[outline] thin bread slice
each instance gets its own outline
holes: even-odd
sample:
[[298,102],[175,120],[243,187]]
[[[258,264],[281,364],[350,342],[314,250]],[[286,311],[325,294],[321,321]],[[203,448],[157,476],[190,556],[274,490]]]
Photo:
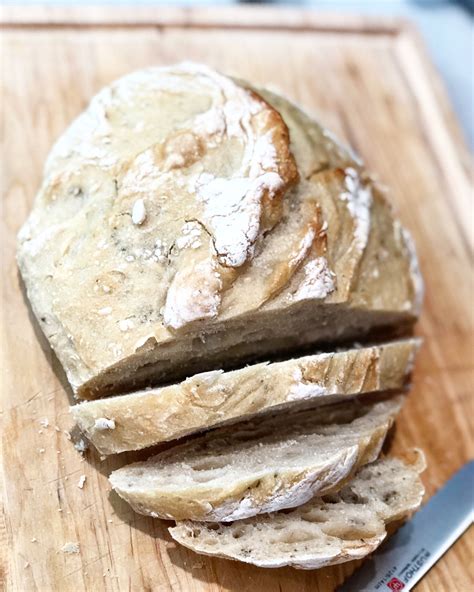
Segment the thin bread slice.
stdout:
[[241,561],[263,567],[272,568],[287,566],[303,569],[314,569],[362,558],[375,550],[386,537],[386,525],[406,517],[419,507],[425,490],[418,474],[424,469],[424,460],[420,457],[413,465],[394,458],[384,458],[362,468],[353,479],[336,494],[314,498],[304,505],[288,512],[264,515],[231,524],[214,524],[187,522],[180,523],[168,530],[176,541],[198,553]]
[[80,429],[103,455],[140,449],[229,422],[233,422],[262,412],[275,410],[300,404],[312,405],[333,403],[340,399],[360,394],[402,389],[413,364],[420,340],[408,339],[370,347],[353,348],[348,350],[307,356],[282,362],[258,364],[230,372],[216,371],[198,374],[179,384],[79,404],[71,407],[71,412]]
[[156,517],[179,520],[230,521],[303,504],[316,494],[320,495],[337,489],[361,466],[376,459],[388,430],[401,406],[403,396],[398,396],[386,401],[363,404],[353,402],[323,407],[316,410],[304,410],[287,417],[280,415],[246,422],[239,425],[222,428],[161,453],[145,461],[132,464],[113,472],[110,477],[111,486],[138,512]]

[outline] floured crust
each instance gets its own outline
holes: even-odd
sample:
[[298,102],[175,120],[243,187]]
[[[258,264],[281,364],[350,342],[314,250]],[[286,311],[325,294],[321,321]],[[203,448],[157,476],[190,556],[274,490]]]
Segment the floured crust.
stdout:
[[285,100],[247,87],[200,65],[185,64],[168,68],[154,68],[129,75],[101,91],[55,145],[46,163],[44,180],[31,215],[19,234],[18,262],[34,312],[63,365],[77,397],[91,398],[135,388],[233,361],[322,340],[352,338],[379,326],[413,322],[418,304],[410,250],[381,193],[356,162],[322,128]]
[[386,537],[386,525],[405,518],[416,510],[422,501],[424,490],[419,474],[423,468],[423,463],[408,464],[396,459],[379,460],[363,468],[339,492],[328,497],[315,497],[304,505],[287,512],[264,515],[231,524],[210,525],[206,523],[182,522],[168,530],[176,541],[198,553],[237,560],[267,568],[290,566],[302,569],[314,569],[362,558],[375,550]]
[[[299,404],[314,405],[332,403],[341,399],[366,393],[383,392],[402,389],[411,370],[420,341],[411,339],[376,346],[302,357],[283,362],[258,364],[229,372],[218,370],[195,375],[180,384],[82,403],[71,407],[71,412],[77,424],[102,455],[140,449],[229,422],[240,420],[257,413],[273,411]],[[115,422],[113,429],[102,429],[102,419]]]
[[161,453],[144,462],[135,463],[114,471],[109,478],[113,488],[138,512],[156,517],[179,520],[230,521],[303,504],[313,496],[336,490],[361,466],[376,459],[380,452],[384,439],[400,408],[404,397],[396,397],[386,401],[362,405],[352,402],[293,414],[291,426],[283,416],[258,419],[217,430]]

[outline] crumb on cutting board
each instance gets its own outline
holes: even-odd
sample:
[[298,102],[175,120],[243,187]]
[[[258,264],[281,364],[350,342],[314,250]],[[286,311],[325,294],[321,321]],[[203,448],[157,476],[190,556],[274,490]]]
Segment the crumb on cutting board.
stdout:
[[74,444],[74,446],[78,452],[83,453],[88,449],[88,444],[85,440],[81,438],[79,441]]
[[64,553],[71,554],[75,554],[80,552],[80,546],[78,542],[68,542],[64,544],[64,546],[60,549]]

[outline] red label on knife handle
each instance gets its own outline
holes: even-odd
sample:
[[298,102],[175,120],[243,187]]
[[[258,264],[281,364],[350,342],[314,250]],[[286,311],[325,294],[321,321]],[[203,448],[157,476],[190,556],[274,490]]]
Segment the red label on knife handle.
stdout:
[[387,587],[391,589],[392,591],[397,592],[401,590],[405,587],[405,584],[401,581],[398,578],[394,577],[387,583]]

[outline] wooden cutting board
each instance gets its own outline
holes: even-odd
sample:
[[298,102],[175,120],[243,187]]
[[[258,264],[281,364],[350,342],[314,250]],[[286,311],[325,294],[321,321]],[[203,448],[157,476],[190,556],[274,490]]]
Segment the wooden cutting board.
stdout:
[[[31,7],[26,10],[4,10],[2,18],[3,82],[2,267],[2,358],[3,514],[0,518],[1,576],[8,591],[152,591],[329,592],[357,567],[354,563],[310,573],[289,569],[264,570],[223,560],[204,558],[177,546],[167,534],[167,523],[136,515],[108,488],[107,475],[127,459],[101,460],[90,451],[83,459],[66,437],[71,427],[64,376],[32,316],[24,296],[15,263],[15,235],[27,215],[40,182],[43,163],[52,143],[100,87],[131,70],[190,58],[279,90],[315,113],[322,122],[351,144],[391,191],[400,215],[415,237],[426,282],[425,308],[417,332],[426,338],[414,375],[414,387],[398,422],[393,452],[417,445],[426,451],[429,466],[424,479],[429,497],[473,454],[470,442],[473,375],[472,306],[473,284],[468,252],[473,238],[469,157],[438,78],[412,28],[406,23],[275,9],[186,10],[182,9],[105,9],[48,10]],[[456,544],[418,586],[419,592],[472,590],[472,531]],[[79,554],[66,554],[60,550],[66,542],[79,542]],[[82,490],[77,486],[82,475],[87,477]]]

